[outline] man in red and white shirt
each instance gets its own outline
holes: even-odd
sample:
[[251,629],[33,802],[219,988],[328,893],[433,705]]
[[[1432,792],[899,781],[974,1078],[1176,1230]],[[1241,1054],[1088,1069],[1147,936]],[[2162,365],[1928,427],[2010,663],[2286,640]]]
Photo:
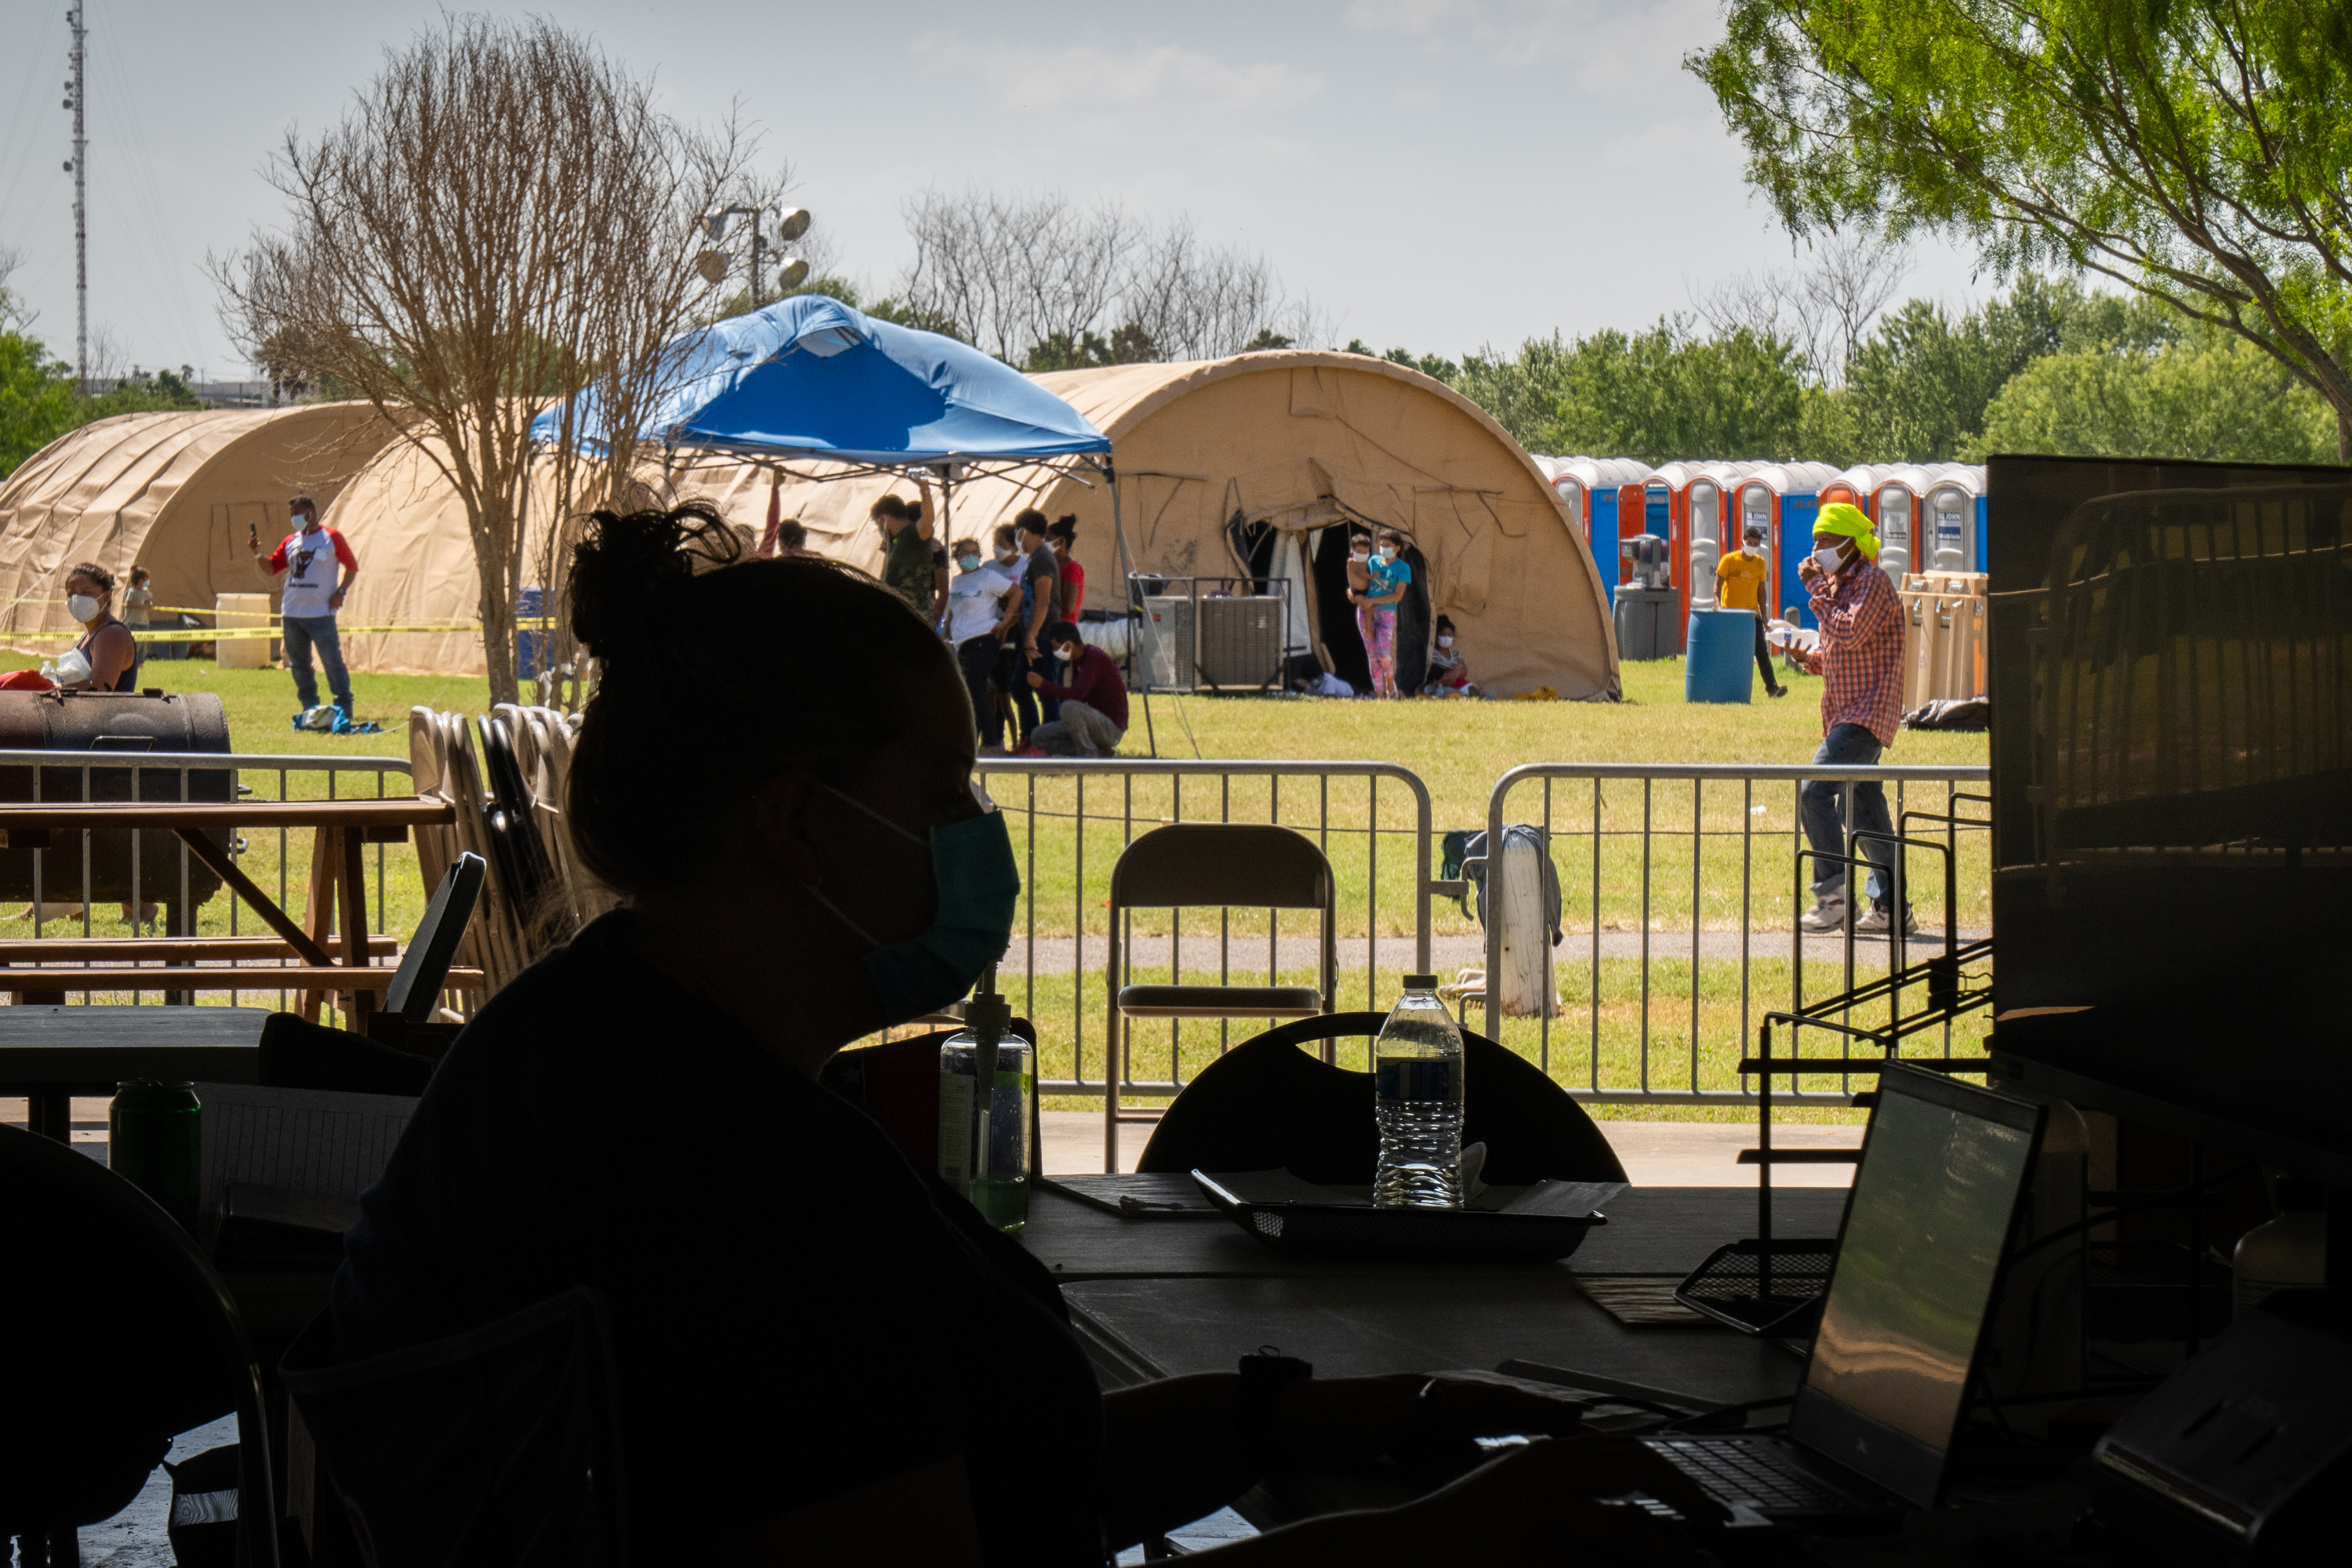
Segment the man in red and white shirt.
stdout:
[[[1822,706],[1823,740],[1813,760],[1818,764],[1874,765],[1895,738],[1901,713],[1904,637],[1903,616],[1891,582],[1876,563],[1880,545],[1867,516],[1852,504],[1834,502],[1822,508],[1815,524],[1813,554],[1800,564],[1800,574],[1811,590],[1811,607],[1821,633],[1812,666],[1826,679]],[[1882,784],[1811,780],[1801,787],[1801,812],[1809,844],[1819,857],[1847,855],[1847,831],[1854,831],[1891,835],[1892,826]],[[1837,859],[1815,858],[1812,863],[1816,906],[1800,919],[1803,931],[1842,931],[1850,919],[1847,867]],[[1853,923],[1858,931],[1885,931],[1889,926],[1894,847],[1884,840],[1864,839],[1855,849],[1874,866],[1867,879],[1872,908]],[[1906,932],[1916,929],[1906,900],[1904,917]]]
[[311,660],[313,647],[325,669],[336,707],[349,719],[352,714],[353,700],[349,677],[341,654],[335,612],[340,609],[359,568],[356,558],[340,531],[321,527],[313,499],[299,493],[289,503],[291,531],[265,561],[257,530],[249,525],[248,543],[257,569],[267,580],[286,575],[280,600],[281,636],[303,712],[318,706],[318,690]]

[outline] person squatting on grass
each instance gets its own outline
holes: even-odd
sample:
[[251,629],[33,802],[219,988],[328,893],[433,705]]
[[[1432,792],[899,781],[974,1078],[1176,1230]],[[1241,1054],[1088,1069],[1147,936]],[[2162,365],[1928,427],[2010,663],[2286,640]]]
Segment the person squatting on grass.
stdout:
[[1104,649],[1085,644],[1075,623],[1060,621],[1046,628],[1047,640],[1069,668],[1066,684],[1049,681],[1034,672],[1027,679],[1040,693],[1058,700],[1059,719],[1040,725],[1032,742],[1034,754],[1071,757],[1106,757],[1113,754],[1124,737],[1129,721],[1128,694],[1115,660]]

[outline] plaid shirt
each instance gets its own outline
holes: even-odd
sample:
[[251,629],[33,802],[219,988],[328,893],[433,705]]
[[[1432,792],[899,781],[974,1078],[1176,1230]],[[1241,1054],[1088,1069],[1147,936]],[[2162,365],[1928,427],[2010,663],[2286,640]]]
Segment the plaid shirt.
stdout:
[[1825,684],[1822,710],[1823,733],[1841,722],[1863,725],[1884,745],[1893,745],[1899,726],[1903,685],[1904,617],[1890,578],[1873,563],[1862,563],[1838,576],[1831,593],[1814,592],[1810,605],[1821,630],[1820,656]]

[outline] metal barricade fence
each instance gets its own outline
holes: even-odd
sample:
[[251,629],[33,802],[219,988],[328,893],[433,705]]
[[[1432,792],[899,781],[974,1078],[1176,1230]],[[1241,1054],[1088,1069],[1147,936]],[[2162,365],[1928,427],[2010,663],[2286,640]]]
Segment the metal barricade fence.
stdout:
[[[190,783],[195,773],[229,772],[226,799],[264,801],[389,797],[412,794],[409,759],[398,756],[0,750],[0,768],[29,768],[30,801],[121,798],[155,802],[192,800]],[[149,831],[129,831],[130,895],[121,900],[132,920],[105,922],[128,925],[131,936],[151,929],[147,905],[155,904],[166,936],[255,934],[268,928],[242,911],[242,900],[225,886],[201,900],[193,896],[190,850],[179,843],[163,867],[147,866]],[[57,935],[47,909],[72,904],[82,939],[100,941],[91,905],[117,900],[95,896],[91,875],[91,833],[68,833],[70,847],[32,848],[30,903],[21,915],[35,941]],[[287,908],[298,860],[307,876],[307,845],[297,849],[292,829],[279,827],[274,844],[238,839],[228,847],[242,870],[266,889],[273,871],[279,907]],[[384,933],[391,909],[387,889],[387,845],[374,845],[374,921],[377,934]],[[128,795],[93,796],[94,771],[131,775]],[[60,772],[75,774],[79,788],[60,796],[52,786]],[[96,967],[98,960],[41,963],[37,968]],[[158,967],[156,991],[169,996],[170,969]],[[346,775],[372,776],[372,787],[347,788]],[[235,1006],[246,992],[212,993]],[[149,998],[142,989],[122,998],[137,1004]],[[400,788],[387,789],[387,775],[396,776]],[[276,991],[282,1010],[289,992]],[[158,789],[155,774],[169,780]]]
[[[1102,1035],[1108,935],[1099,918],[1118,854],[1140,832],[1171,822],[1276,822],[1312,837],[1332,862],[1341,927],[1338,995],[1378,1008],[1383,974],[1428,967],[1432,895],[1459,889],[1432,879],[1431,800],[1423,782],[1406,768],[1381,762],[981,759],[979,770],[1009,821],[1024,887],[1013,939],[999,975],[1000,989],[1041,1034],[1040,1093],[1103,1097],[1107,1120],[1115,1119],[1121,1098],[1166,1098],[1181,1090],[1190,1069],[1234,1044],[1231,1020],[1170,1021],[1164,1052],[1138,1043],[1134,1023],[1126,1024],[1120,1083],[1107,1084]],[[1244,973],[1312,970],[1311,938],[1283,937],[1277,911],[1229,910],[1168,919],[1165,937],[1137,933],[1132,912],[1120,935],[1129,970],[1212,973],[1222,982]],[[1361,933],[1346,931],[1354,910],[1364,915]]]
[[[1814,999],[1852,989],[1857,970],[1919,961],[1990,927],[1989,834],[1988,767],[1541,763],[1513,768],[1494,785],[1487,812],[1487,910],[1501,910],[1515,892],[1506,882],[1505,828],[1514,820],[1513,792],[1540,785],[1540,812],[1517,818],[1537,826],[1561,883],[1563,940],[1557,952],[1542,932],[1540,973],[1523,1016],[1496,1004],[1506,984],[1506,921],[1486,921],[1485,975],[1464,1003],[1482,1008],[1485,1033],[1522,1051],[1584,1101],[1604,1104],[1752,1104],[1753,1084],[1736,1070],[1784,969],[1790,1006],[1807,1001],[1807,960],[1815,961]],[[1914,853],[1955,866],[1953,907],[1947,915],[1943,865],[1922,876],[1895,857],[1895,907],[1916,906],[1924,917],[1920,934],[1906,941],[1898,919],[1885,936],[1802,932],[1797,921],[1811,902],[1800,790],[1808,779],[1843,784],[1844,821],[1853,829],[1853,784],[1876,783],[1887,789],[1890,820]],[[1775,1090],[1776,1100],[1849,1104],[1846,1080],[1828,1075]],[[1518,991],[1528,991],[1525,953],[1516,953]],[[1555,1026],[1554,1018],[1582,1011],[1579,1027]],[[1541,910],[1544,890],[1517,889]],[[1825,963],[1835,990],[1819,984]]]

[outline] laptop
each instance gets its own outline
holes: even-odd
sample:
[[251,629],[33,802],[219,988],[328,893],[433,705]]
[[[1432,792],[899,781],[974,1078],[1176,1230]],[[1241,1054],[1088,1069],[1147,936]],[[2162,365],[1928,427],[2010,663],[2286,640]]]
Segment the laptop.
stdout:
[[1884,1071],[1817,1330],[1785,1436],[1728,1434],[1651,1436],[1643,1440],[1731,1512],[1734,1525],[1786,1525],[1817,1531],[1885,1522],[1906,1507],[1933,1508],[1938,1501],[2017,1214],[2037,1156],[2043,1121],[2042,1107],[1913,1068],[1891,1066]]

